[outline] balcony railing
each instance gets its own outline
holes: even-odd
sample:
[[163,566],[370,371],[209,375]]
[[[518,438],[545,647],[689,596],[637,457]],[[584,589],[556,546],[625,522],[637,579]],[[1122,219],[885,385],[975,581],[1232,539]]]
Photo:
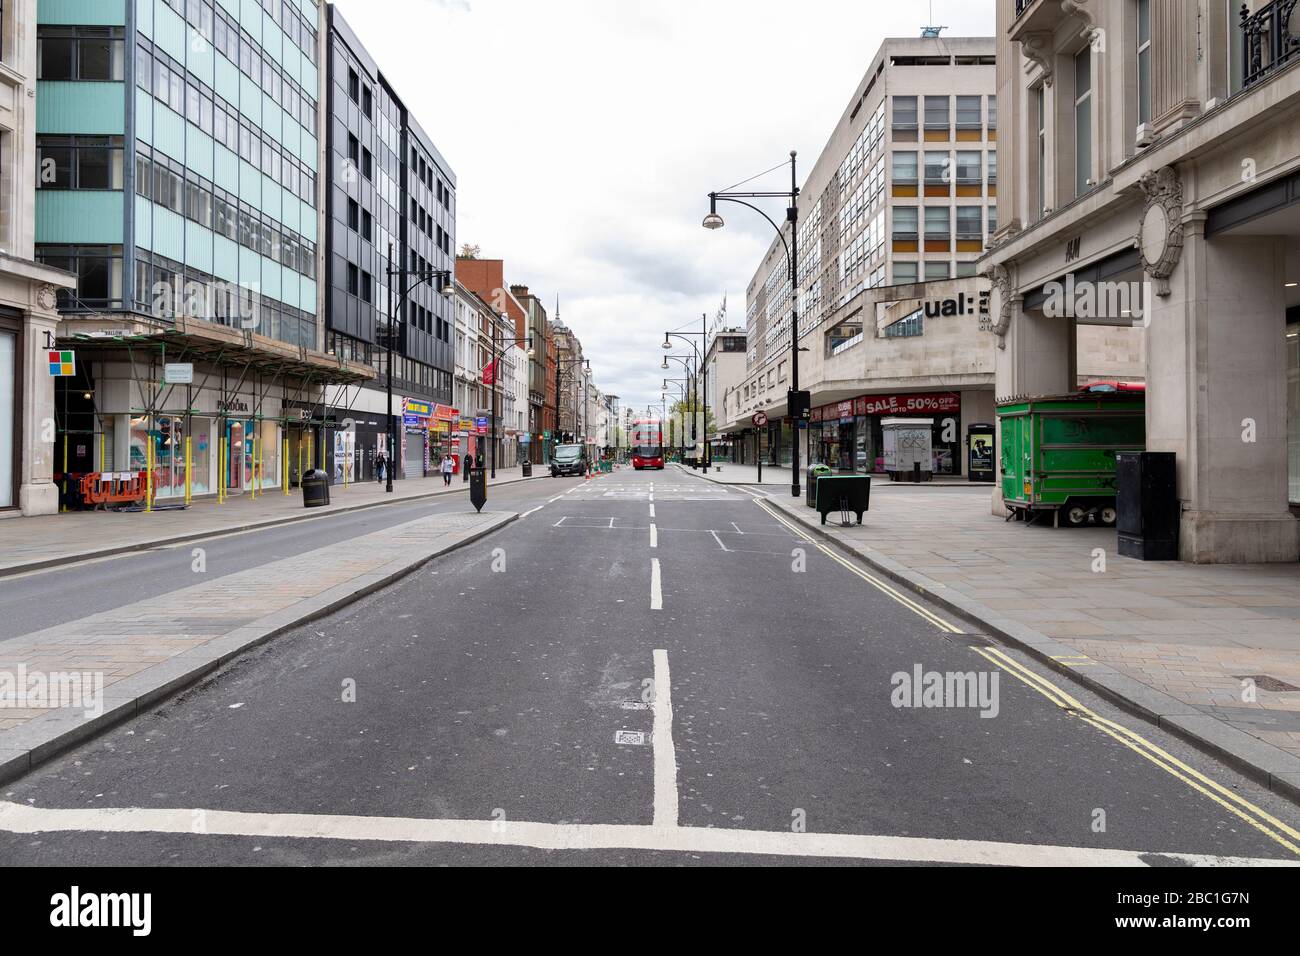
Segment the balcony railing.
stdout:
[[1037,0],[1016,0],[1015,5],[1015,15],[1017,18],[1023,14]]
[[1243,86],[1248,87],[1270,76],[1300,55],[1300,38],[1292,30],[1292,18],[1299,0],[1274,0],[1251,15],[1247,5],[1242,4],[1241,17],[1245,51]]

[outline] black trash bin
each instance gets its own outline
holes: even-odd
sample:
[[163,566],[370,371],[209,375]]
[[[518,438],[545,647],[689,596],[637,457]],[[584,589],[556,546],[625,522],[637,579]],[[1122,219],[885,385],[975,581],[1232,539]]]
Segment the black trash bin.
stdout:
[[527,478],[532,477],[532,462],[525,460],[522,464],[522,477]]
[[824,464],[816,464],[807,469],[806,505],[811,508],[817,508],[817,480],[820,476],[832,474],[832,469]]
[[324,470],[317,469],[305,471],[301,480],[301,484],[304,506],[308,508],[326,506],[330,505],[329,482],[327,474]]

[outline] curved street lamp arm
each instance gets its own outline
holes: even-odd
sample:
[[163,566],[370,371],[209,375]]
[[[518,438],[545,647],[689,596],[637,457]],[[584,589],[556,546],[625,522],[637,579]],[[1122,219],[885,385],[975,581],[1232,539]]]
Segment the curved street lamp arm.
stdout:
[[[730,201],[745,206],[758,213],[771,224],[781,240],[786,252],[787,260],[791,262],[791,274],[793,279],[793,262],[789,246],[780,227],[778,227],[774,220],[761,209],[745,201],[724,194],[716,193],[711,194],[711,198],[722,201]],[[774,194],[788,198],[788,194]]]

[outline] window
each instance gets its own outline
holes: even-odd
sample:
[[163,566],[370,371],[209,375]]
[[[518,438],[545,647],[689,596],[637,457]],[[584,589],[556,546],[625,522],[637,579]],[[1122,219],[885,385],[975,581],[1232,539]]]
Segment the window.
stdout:
[[956,176],[958,184],[979,185],[982,180],[981,155],[980,151],[956,151]]
[[121,137],[67,136],[42,136],[37,139],[38,168],[38,188],[61,190],[75,189],[118,190],[123,189],[123,150]]
[[949,279],[951,276],[949,261],[927,261],[924,266],[924,275],[926,281],[931,281]]
[[1092,187],[1091,143],[1092,120],[1091,75],[1091,46],[1086,46],[1074,57],[1075,95],[1075,197],[1082,196]]
[[62,289],[58,292],[60,309],[79,309],[85,306],[101,307],[122,305],[122,246],[62,246],[38,245],[36,251],[37,259],[42,263],[74,273],[79,278],[75,298]]
[[1138,74],[1138,120],[1140,124],[1149,123],[1151,118],[1151,74],[1150,0],[1138,0],[1137,60]]
[[360,84],[358,74],[350,68],[348,70],[348,94],[350,99],[355,103],[359,102],[359,96]]
[[987,126],[989,131],[994,131],[997,127],[997,99],[996,95],[991,95],[987,97]]
[[991,204],[987,207],[988,221],[988,234],[991,236],[995,234],[997,230],[997,208],[996,204]]
[[895,151],[892,155],[892,168],[891,175],[894,183],[914,184],[917,182],[918,169],[917,164],[918,160],[916,151]]
[[362,148],[362,158],[361,169],[363,174],[367,180],[373,179],[373,158],[371,152],[367,149]]
[[354,264],[348,262],[346,273],[346,291],[353,296],[358,295],[360,282],[359,277],[359,268]]
[[1245,36],[1242,21],[1239,14],[1240,0],[1223,0],[1226,9],[1227,25],[1226,33],[1228,45],[1227,58],[1229,95],[1235,94],[1244,88],[1246,67],[1245,46]]
[[980,96],[969,96],[957,95],[956,100],[956,122],[958,129],[980,129],[982,125],[982,105]]
[[924,96],[925,108],[925,127],[927,131],[934,130],[949,131],[949,96]]
[[937,239],[946,241],[950,236],[950,212],[948,206],[926,206],[925,211],[925,235],[927,240]]
[[977,274],[976,270],[977,264],[971,260],[967,262],[957,262],[955,276],[959,278],[973,277]]
[[369,303],[373,302],[373,278],[369,271],[361,274],[361,297],[365,302]]
[[120,81],[124,79],[124,44],[122,27],[69,27],[39,26],[37,38],[37,78],[44,80]]
[[361,217],[361,233],[364,239],[371,242],[373,238],[373,220],[370,212],[363,210]]
[[1040,84],[1034,91],[1036,122],[1037,154],[1036,161],[1037,219],[1043,217],[1047,211],[1047,126],[1046,88]]
[[893,129],[915,129],[917,125],[917,96],[893,96]]
[[956,230],[958,239],[982,239],[982,224],[983,216],[981,206],[957,206],[956,211]]
[[997,154],[996,150],[989,150],[987,154],[988,170],[988,182],[991,187],[997,184]]
[[360,167],[360,147],[358,139],[353,134],[348,134],[348,159],[352,162],[354,169]]
[[893,210],[893,239],[916,239],[918,230],[918,211],[916,206],[896,206]]
[[358,204],[355,200],[349,199],[347,203],[347,220],[349,228],[355,231],[359,231],[360,225],[360,208]]
[[371,89],[368,86],[363,89],[362,104],[362,108],[364,115],[368,118],[372,117],[373,102]]
[[923,328],[924,314],[922,308],[917,310],[897,320],[884,328],[881,333],[885,338],[919,336],[923,334]]
[[948,151],[925,151],[925,179],[926,185],[946,185],[950,178],[950,174],[948,170],[949,156]]

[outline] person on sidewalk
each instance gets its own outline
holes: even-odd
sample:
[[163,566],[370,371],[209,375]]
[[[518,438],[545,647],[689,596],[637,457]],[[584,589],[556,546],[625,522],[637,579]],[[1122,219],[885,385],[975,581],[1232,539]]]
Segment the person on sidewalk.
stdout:
[[440,467],[442,475],[444,479],[444,486],[450,485],[455,466],[454,460],[450,454],[444,454]]
[[467,482],[469,480],[470,472],[474,465],[474,457],[471,453],[467,453],[464,458],[463,473],[463,481]]
[[386,463],[386,457],[382,450],[377,452],[375,459],[376,482],[383,483],[385,479]]

